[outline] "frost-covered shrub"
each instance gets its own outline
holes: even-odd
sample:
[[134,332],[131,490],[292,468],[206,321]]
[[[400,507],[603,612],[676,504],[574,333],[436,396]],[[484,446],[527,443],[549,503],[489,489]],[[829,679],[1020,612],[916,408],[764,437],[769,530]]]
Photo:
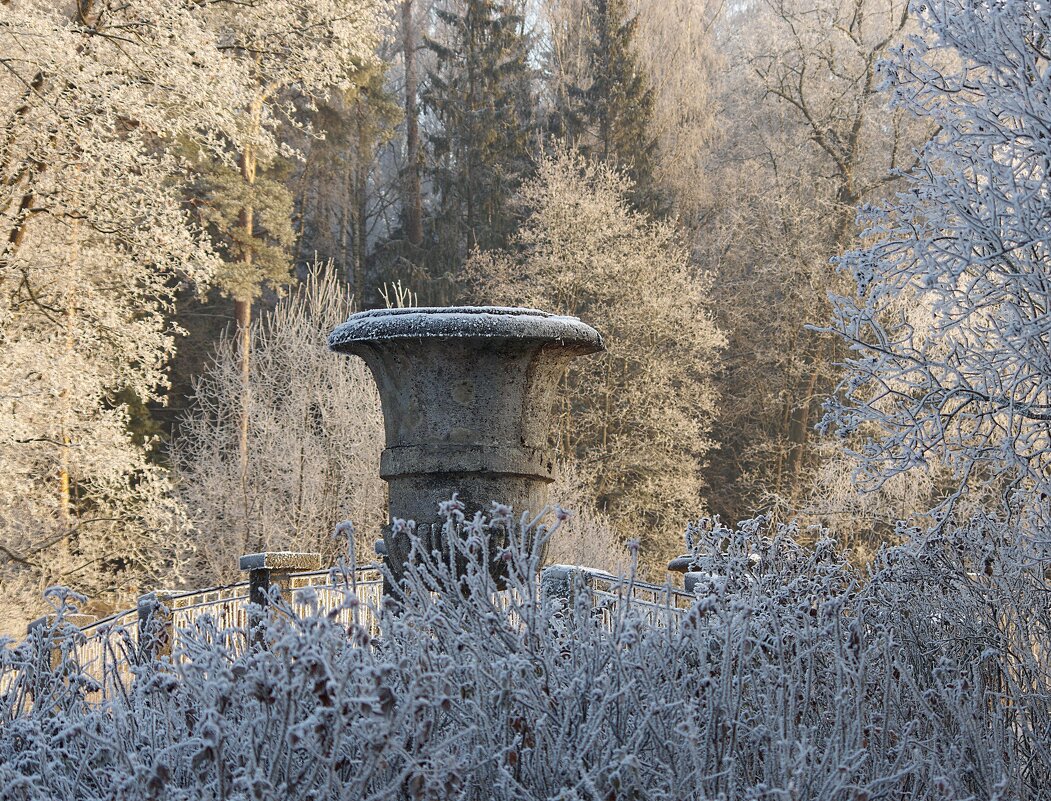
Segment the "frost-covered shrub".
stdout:
[[1004,512],[1038,517],[1047,526],[1051,447],[1051,351],[1048,347],[1051,174],[1049,54],[1051,19],[1045,3],[1029,0],[947,1],[912,5],[920,30],[882,66],[895,107],[913,114],[933,131],[895,195],[879,206],[860,209],[866,229],[860,248],[843,254],[839,266],[856,281],[856,295],[835,299],[832,328],[850,350],[843,381],[827,402],[823,425],[845,437],[858,435],[856,479],[866,488],[877,488],[897,474],[922,475],[934,465],[952,469],[945,509],[969,493],[998,503]]
[[627,561],[625,552],[612,519],[598,508],[587,489],[585,477],[577,464],[571,461],[563,461],[558,467],[555,480],[549,490],[551,501],[563,508],[572,510],[571,515],[561,523],[549,540],[545,558],[549,564],[583,565],[617,574],[623,571]]
[[[174,662],[135,661],[126,691],[113,686],[104,702],[93,701],[73,649],[42,675],[29,669],[43,640],[33,639],[1,651],[0,785],[9,798],[511,799],[1040,799],[1051,784],[1049,667],[1046,553],[994,519],[940,538],[923,537],[882,554],[870,575],[862,575],[827,538],[810,550],[796,544],[791,526],[772,530],[760,519],[731,530],[709,525],[691,531],[711,579],[680,620],[670,610],[655,624],[636,603],[620,603],[602,626],[585,585],[571,586],[567,598],[542,596],[531,576],[539,564],[504,507],[470,521],[448,506],[454,554],[421,554],[398,603],[380,610],[380,635],[338,622],[336,613],[274,614],[261,635],[267,647],[251,647],[245,630],[220,631],[206,620],[181,637]],[[485,566],[491,556],[508,562],[510,587],[500,595]],[[445,566],[456,557],[469,566],[462,582]],[[348,583],[342,604],[360,610],[361,601]],[[77,636],[67,628],[53,633],[64,644]]]
[[[172,450],[180,497],[196,530],[192,567],[199,582],[235,581],[238,555],[267,550],[318,551],[330,563],[336,545],[329,534],[338,521],[351,518],[375,540],[384,517],[385,486],[377,473],[383,441],[383,423],[376,386],[364,362],[335,355],[325,346],[328,333],[354,310],[352,298],[331,267],[318,263],[306,280],[251,327],[251,368],[246,386],[239,341],[221,340],[210,364],[196,382],[193,408],[181,425]],[[242,463],[239,447],[242,413],[249,412],[246,461]]]
[[611,520],[619,539],[640,538],[640,558],[649,570],[660,571],[677,550],[681,520],[703,509],[701,468],[712,447],[709,435],[716,412],[712,373],[725,338],[712,321],[714,297],[711,276],[693,262],[673,225],[632,209],[633,181],[609,164],[592,164],[563,146],[538,161],[536,178],[520,187],[520,200],[529,213],[509,250],[474,253],[463,269],[473,297],[494,303],[527,306],[577,316],[592,323],[602,334],[606,352],[570,364],[560,388],[558,425],[555,433],[561,458],[572,461],[592,503]]

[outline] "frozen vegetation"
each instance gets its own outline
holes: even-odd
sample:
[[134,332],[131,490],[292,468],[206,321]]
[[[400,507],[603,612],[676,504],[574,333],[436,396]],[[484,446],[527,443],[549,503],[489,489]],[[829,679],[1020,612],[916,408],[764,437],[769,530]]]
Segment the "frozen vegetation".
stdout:
[[[830,539],[805,549],[794,541],[795,530],[753,520],[734,530],[703,524],[691,529],[694,548],[710,577],[682,618],[624,603],[602,625],[584,587],[544,598],[532,579],[539,554],[518,549],[506,508],[494,507],[492,518],[465,521],[454,506],[446,507],[469,578],[454,581],[441,553],[410,573],[400,609],[382,609],[378,637],[361,624],[344,628],[332,614],[273,614],[258,647],[244,630],[220,631],[206,619],[182,634],[173,659],[142,660],[131,647],[110,657],[132,663],[132,678],[101,696],[75,659],[76,629],[56,623],[62,656],[53,670],[34,673],[45,634],[1,651],[0,787],[10,799],[616,799],[839,800],[880,799],[1044,799],[1051,782],[1051,667],[1047,650],[1051,629],[1045,577],[1049,555],[1017,531],[990,518],[950,533],[915,536],[907,545],[884,550],[866,574],[856,569]],[[511,567],[510,589],[499,593],[486,569],[489,540]],[[57,591],[50,596],[62,614],[75,598]],[[349,583],[342,603],[351,609],[361,603]]]
[[[47,586],[53,617],[23,640],[0,640],[0,799],[290,799],[686,801],[1049,801],[1051,797],[1051,213],[1051,11],[1034,0],[756,0],[689,16],[690,0],[640,4],[638,32],[625,0],[539,2],[550,45],[549,111],[533,103],[530,41],[510,2],[451,0],[432,17],[401,3],[407,153],[370,174],[389,111],[379,53],[388,4],[338,0],[77,2],[74,15],[37,0],[0,3],[0,108],[6,110],[0,164],[0,557],[0,627],[24,620]],[[321,338],[351,305],[342,279],[314,277],[253,324],[253,300],[290,277],[294,183],[299,188],[299,242],[320,240],[325,175],[313,134],[354,105],[362,115],[325,141],[360,143],[341,165],[340,238],[361,300],[370,254],[421,275],[425,294],[464,280],[476,291],[596,322],[611,345],[599,372],[570,371],[561,392],[560,457],[569,461],[557,492],[577,498],[581,517],[536,537],[499,505],[474,520],[446,502],[448,554],[415,553],[398,598],[371,609],[346,564],[333,569],[340,607],[304,588],[294,608],[274,597],[257,629],[225,628],[205,614],[179,633],[172,655],[155,658],[128,631],[90,665],[73,614],[169,581],[222,580],[240,551],[315,545],[327,557],[357,552],[326,538],[333,521],[352,515],[371,533],[380,522],[382,490],[371,469],[381,429],[375,395],[361,365],[333,367]],[[778,513],[726,528],[710,517],[687,529],[699,580],[686,608],[601,599],[584,583],[545,593],[536,582],[544,536],[560,560],[617,563],[613,545],[628,536],[626,583],[663,564],[681,521],[698,517],[703,502],[752,511],[771,500]],[[196,406],[162,460],[157,433],[131,431],[146,403],[163,403],[183,292],[210,280],[230,298],[238,328],[198,377]],[[862,567],[822,526],[860,541],[875,553]],[[529,150],[543,116],[566,140]],[[401,186],[406,197],[380,203],[368,186]],[[300,147],[307,162],[292,180],[279,169]],[[472,48],[483,69],[458,68],[460,46]],[[415,38],[420,17],[432,19],[437,37]],[[508,566],[508,586],[497,586],[488,567]]]

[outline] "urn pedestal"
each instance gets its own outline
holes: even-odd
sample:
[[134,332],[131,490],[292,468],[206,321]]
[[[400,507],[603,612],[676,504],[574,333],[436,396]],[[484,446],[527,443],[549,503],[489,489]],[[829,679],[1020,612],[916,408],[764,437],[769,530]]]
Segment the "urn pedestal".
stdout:
[[[354,314],[328,337],[330,349],[363,358],[378,384],[384,418],[386,447],[381,456],[381,476],[389,485],[389,517],[416,521],[418,536],[437,538],[441,528],[436,503],[457,495],[469,520],[477,510],[488,510],[493,500],[513,506],[516,516],[527,510],[537,513],[547,504],[547,488],[554,477],[554,454],[549,439],[559,379],[572,358],[604,350],[599,332],[577,319],[524,308],[479,307],[378,309]],[[385,555],[393,575],[400,579],[411,548],[410,534],[384,529]],[[441,549],[444,544],[435,540],[429,545]]]

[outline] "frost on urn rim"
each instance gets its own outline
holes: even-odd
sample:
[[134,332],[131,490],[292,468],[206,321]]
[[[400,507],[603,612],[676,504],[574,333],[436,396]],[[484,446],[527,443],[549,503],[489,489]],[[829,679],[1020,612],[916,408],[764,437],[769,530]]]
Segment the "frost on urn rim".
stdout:
[[404,339],[458,339],[481,338],[554,341],[564,346],[577,346],[586,352],[598,352],[604,350],[601,337],[595,329],[575,317],[554,314],[530,308],[464,306],[460,307],[431,307],[370,310],[353,314],[330,334],[328,344],[333,351],[344,351],[356,343]]

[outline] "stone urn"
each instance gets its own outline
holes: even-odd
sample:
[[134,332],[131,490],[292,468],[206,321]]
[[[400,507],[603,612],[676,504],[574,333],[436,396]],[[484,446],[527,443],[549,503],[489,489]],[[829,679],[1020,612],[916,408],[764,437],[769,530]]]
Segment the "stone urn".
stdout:
[[[577,319],[524,308],[478,307],[376,309],[355,314],[331,333],[328,342],[331,350],[362,357],[378,384],[384,418],[386,447],[381,456],[381,476],[389,485],[389,519],[413,520],[425,551],[445,550],[437,504],[456,494],[469,521],[477,510],[488,511],[493,501],[511,505],[517,518],[524,511],[539,513],[547,503],[547,488],[554,478],[554,455],[550,439],[553,407],[560,379],[572,358],[604,350],[599,332]],[[400,580],[409,557],[413,534],[384,527],[385,558],[394,577]],[[490,570],[499,581],[507,569],[495,557],[501,543],[490,543]]]

